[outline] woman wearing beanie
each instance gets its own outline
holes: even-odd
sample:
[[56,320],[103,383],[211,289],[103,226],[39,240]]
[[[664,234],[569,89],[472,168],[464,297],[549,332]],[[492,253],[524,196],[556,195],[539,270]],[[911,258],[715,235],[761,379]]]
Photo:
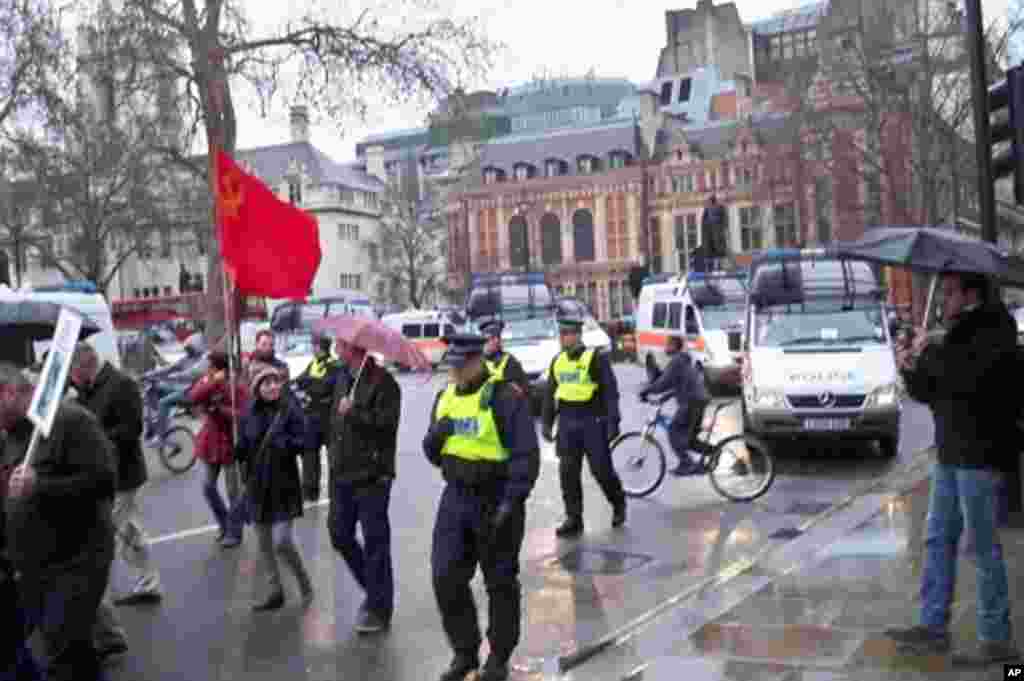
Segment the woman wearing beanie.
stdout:
[[302,490],[297,458],[302,455],[306,442],[305,417],[296,402],[283,395],[284,377],[277,369],[266,367],[254,374],[250,387],[251,403],[242,419],[236,457],[245,471],[247,500],[250,516],[258,538],[260,551],[266,565],[270,587],[269,595],[252,606],[255,611],[276,610],[283,606],[285,600],[278,559],[282,559],[298,580],[304,608],[311,604],[313,596],[312,583],[295,544],[293,528],[294,519],[302,515]]
[[[209,368],[206,374],[195,383],[189,392],[189,399],[193,406],[203,414],[203,422],[195,441],[196,455],[204,464],[205,472],[203,493],[220,528],[219,541],[224,548],[240,545],[242,530],[240,523],[234,522],[226,504],[218,489],[218,481],[222,469],[233,464],[233,438],[234,422],[245,407],[248,395],[244,385],[236,380],[234,386],[234,401],[228,379],[228,356],[222,351],[215,350],[209,353]],[[229,500],[233,508],[239,497],[237,475],[225,474],[225,481]]]

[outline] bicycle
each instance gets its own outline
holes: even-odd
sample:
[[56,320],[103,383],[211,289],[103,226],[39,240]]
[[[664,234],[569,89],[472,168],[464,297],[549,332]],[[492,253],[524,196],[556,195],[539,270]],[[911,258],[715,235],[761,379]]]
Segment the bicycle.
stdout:
[[[700,455],[697,465],[700,474],[708,474],[710,483],[717,493],[732,501],[751,501],[763,495],[773,484],[775,476],[774,461],[767,447],[752,435],[741,433],[728,436],[716,442],[710,441],[719,415],[727,407],[737,404],[740,400],[730,400],[714,405],[709,425],[701,430],[690,444],[691,451]],[[659,427],[668,432],[670,420],[661,410],[671,397],[655,400],[657,407],[642,429],[621,434],[610,444],[613,464],[622,481],[627,497],[640,498],[649,496],[662,484],[667,471],[667,460],[663,445],[654,436],[655,429]],[[732,485],[738,482],[746,483],[735,489]]]
[[[175,474],[184,474],[196,464],[195,443],[195,435],[191,428],[178,421],[192,416],[187,405],[175,405],[169,419],[172,425],[159,435],[156,450],[160,461],[167,470]],[[156,381],[151,379],[143,379],[142,384],[143,389],[144,421],[148,433],[156,426],[158,405],[160,396]]]

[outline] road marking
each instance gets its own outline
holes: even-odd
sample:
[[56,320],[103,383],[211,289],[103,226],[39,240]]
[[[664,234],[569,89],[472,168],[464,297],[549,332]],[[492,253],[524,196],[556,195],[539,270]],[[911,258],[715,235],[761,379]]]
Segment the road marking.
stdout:
[[[215,524],[207,525],[149,538],[147,543],[154,545],[170,542],[219,531],[219,526]],[[328,505],[330,501],[329,497],[318,501],[304,504],[304,510],[309,510],[318,507]]]

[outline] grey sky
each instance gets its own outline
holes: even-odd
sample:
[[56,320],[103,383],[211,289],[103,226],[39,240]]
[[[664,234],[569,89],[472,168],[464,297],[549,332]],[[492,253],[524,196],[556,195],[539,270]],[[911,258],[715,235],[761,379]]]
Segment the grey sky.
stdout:
[[[488,82],[479,85],[494,89],[522,82],[543,71],[555,75],[581,76],[591,69],[600,77],[624,77],[640,84],[654,78],[659,51],[665,42],[664,16],[666,10],[692,8],[697,3],[693,0],[447,0],[458,14],[476,13],[483,21],[490,37],[505,44],[505,49],[497,59]],[[422,125],[427,110],[409,107],[375,110],[365,124],[354,122],[346,127],[343,138],[330,122],[314,126],[311,132],[313,143],[338,161],[354,159],[354,144],[367,134]],[[257,108],[244,101],[239,102],[238,147],[245,148],[286,142],[290,138],[286,107],[281,100],[267,118],[261,117]],[[755,21],[778,11],[808,3],[789,0],[736,0],[742,19],[747,22]],[[1007,0],[981,0],[986,23],[1007,14]],[[275,21],[274,10],[278,3],[252,3],[251,10],[256,21],[270,23]]]

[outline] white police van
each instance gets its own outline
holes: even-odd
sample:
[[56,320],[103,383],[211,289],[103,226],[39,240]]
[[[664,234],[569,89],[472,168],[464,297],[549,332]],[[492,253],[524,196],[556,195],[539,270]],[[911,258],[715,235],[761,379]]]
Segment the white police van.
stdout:
[[812,438],[829,440],[876,439],[883,454],[894,457],[898,450],[901,407],[894,353],[883,306],[884,291],[872,266],[862,261],[842,259],[822,249],[768,251],[754,258],[750,272],[743,368],[743,405],[745,430],[763,439]]
[[740,384],[745,309],[747,301],[746,271],[732,272],[692,273],[685,276],[672,276],[663,281],[653,281],[644,285],[639,296],[636,317],[637,351],[639,360],[646,365],[652,361],[662,367],[667,362],[666,347],[669,336],[685,336],[686,345],[698,368],[704,371],[708,387],[738,388]]

